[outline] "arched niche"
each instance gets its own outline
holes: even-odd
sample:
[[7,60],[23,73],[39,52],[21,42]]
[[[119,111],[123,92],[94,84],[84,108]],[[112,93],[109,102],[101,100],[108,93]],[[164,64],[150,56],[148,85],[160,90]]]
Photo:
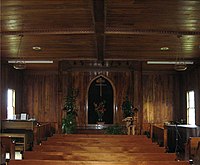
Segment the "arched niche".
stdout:
[[105,101],[105,105],[106,111],[105,111],[103,116],[103,120],[105,123],[106,124],[113,124],[114,122],[114,114],[115,116],[114,109],[114,92],[113,87],[110,81],[105,77],[101,75],[93,79],[89,86],[88,91],[88,98],[87,102],[88,102],[87,119],[87,124],[96,124],[98,120],[98,116],[96,111],[95,110],[94,103],[98,104],[102,101]]

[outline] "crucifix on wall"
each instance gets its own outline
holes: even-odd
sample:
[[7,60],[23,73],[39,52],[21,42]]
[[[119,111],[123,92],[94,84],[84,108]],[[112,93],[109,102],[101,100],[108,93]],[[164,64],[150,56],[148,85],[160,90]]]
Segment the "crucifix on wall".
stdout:
[[103,91],[102,87],[107,85],[103,83],[105,83],[105,80],[101,77],[97,79],[96,82],[96,86],[99,86],[99,93],[101,98],[102,96],[102,91]]

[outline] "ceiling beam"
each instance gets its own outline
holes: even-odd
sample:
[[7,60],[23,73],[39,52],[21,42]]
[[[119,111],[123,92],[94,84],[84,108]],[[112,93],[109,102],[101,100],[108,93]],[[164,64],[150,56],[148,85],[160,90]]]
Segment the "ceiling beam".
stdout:
[[89,30],[85,30],[81,29],[83,30],[79,29],[81,30],[65,29],[56,30],[48,29],[43,29],[41,30],[27,30],[11,31],[4,31],[0,32],[0,34],[5,35],[16,35],[20,34],[33,35],[43,35],[48,34],[52,35],[50,34],[55,35],[66,35],[64,34],[70,35],[74,35],[78,34],[76,35],[83,34],[94,34],[94,31]]
[[96,45],[97,61],[99,62],[103,62],[104,60],[104,59],[105,37],[104,33],[105,29],[105,0],[93,0],[93,20],[95,29],[96,41]]
[[[133,29],[134,30],[127,29],[121,28],[123,29],[106,27],[104,34],[119,35],[133,35],[137,34],[152,35],[152,34],[163,35],[167,34],[172,35],[200,35],[200,31],[171,31],[165,30],[167,31],[159,30],[151,30]],[[28,30],[10,31],[4,31],[0,32],[0,34],[5,35],[16,35],[21,34],[34,35],[38,34],[39,35],[50,34],[54,35],[58,34],[63,35],[67,34],[68,35],[91,34],[95,34],[95,32],[91,30],[86,30],[82,29],[78,30],[70,29],[62,29],[58,30],[48,29],[35,29],[33,30]]]
[[106,27],[105,34],[111,34],[118,35],[116,34],[123,35],[130,35],[139,34],[150,35],[154,34],[163,35],[167,34],[168,35],[200,35],[200,31],[177,31],[161,30],[156,30],[146,29],[148,30],[144,29],[137,29],[121,28],[114,28]]

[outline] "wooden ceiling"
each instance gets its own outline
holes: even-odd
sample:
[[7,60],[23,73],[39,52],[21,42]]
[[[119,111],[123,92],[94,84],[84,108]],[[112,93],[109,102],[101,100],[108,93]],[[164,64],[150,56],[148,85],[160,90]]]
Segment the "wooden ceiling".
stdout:
[[[72,61],[77,64],[93,63],[93,65],[100,63],[105,63],[109,64],[113,62],[142,61],[145,69],[161,70],[160,69],[166,70],[173,69],[173,65],[163,66],[146,66],[146,60],[175,61],[178,55],[187,60],[191,60],[198,64],[200,59],[200,0],[175,0],[171,1],[155,0],[41,0],[1,0],[1,57],[2,61],[15,60],[19,59],[28,60],[53,60],[55,64],[28,64],[26,69],[50,69],[57,70],[59,61]],[[42,49],[38,51],[31,49],[35,46],[39,46]],[[23,35],[19,52],[18,51],[20,40],[20,35]],[[162,51],[161,47],[169,47],[168,51]]]

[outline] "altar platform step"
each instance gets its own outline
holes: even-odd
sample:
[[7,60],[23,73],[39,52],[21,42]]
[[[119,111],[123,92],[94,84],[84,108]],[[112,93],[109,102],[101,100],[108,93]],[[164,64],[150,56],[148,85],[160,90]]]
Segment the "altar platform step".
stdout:
[[81,126],[77,127],[76,133],[79,134],[106,134],[103,132],[105,132],[104,128],[106,128],[106,126],[100,125],[95,125],[91,126]]

